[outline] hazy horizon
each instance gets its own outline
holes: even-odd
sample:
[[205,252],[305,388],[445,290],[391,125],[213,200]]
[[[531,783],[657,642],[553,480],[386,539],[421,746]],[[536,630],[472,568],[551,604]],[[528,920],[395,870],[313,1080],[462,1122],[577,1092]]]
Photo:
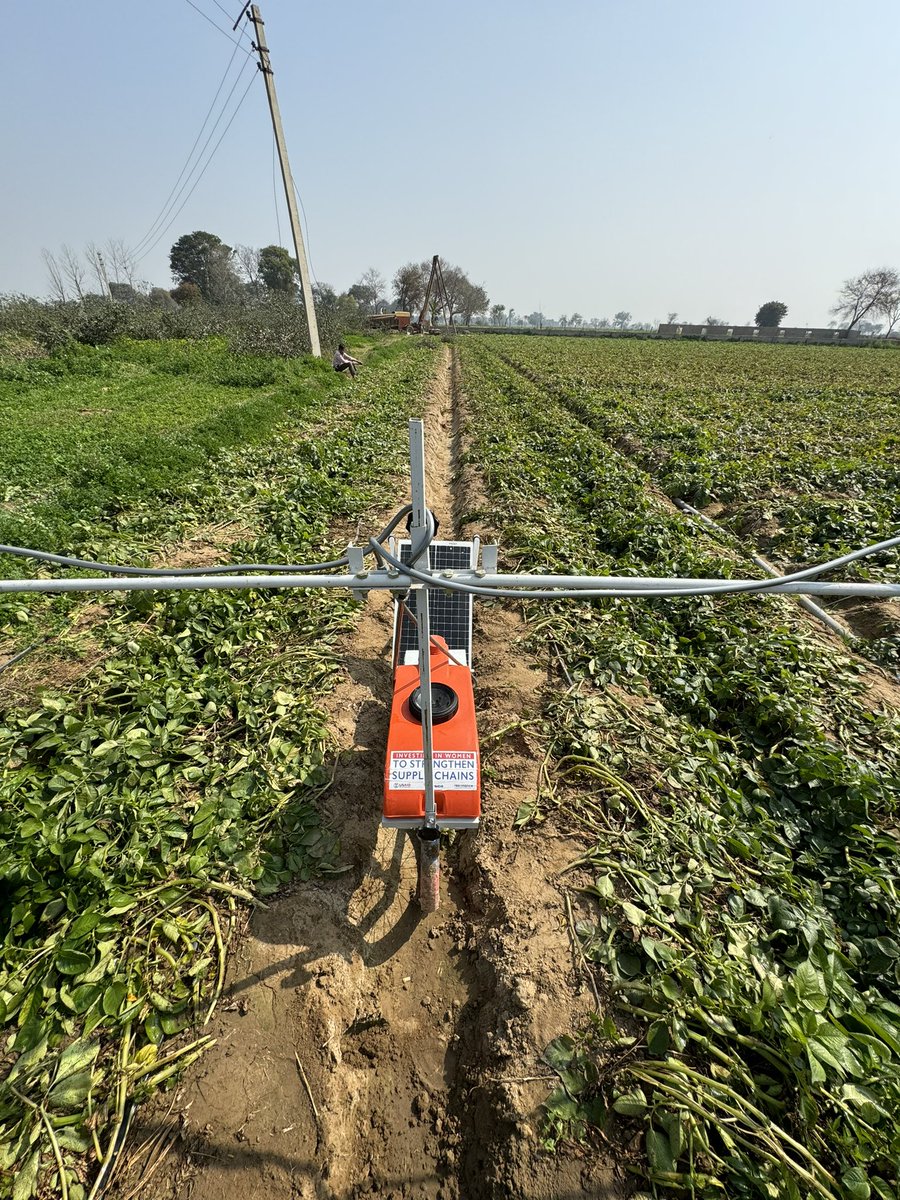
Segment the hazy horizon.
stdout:
[[[461,4],[449,9],[387,10],[352,0],[339,14],[268,0],[262,6],[294,173],[308,219],[309,251],[315,277],[343,291],[372,265],[389,279],[400,264],[439,253],[485,286],[492,302],[554,318],[577,311],[587,319],[629,310],[636,321],[703,320],[709,315],[744,324],[765,300],[788,304],[787,324],[824,325],[842,279],[870,267],[900,264],[896,202],[900,191],[895,82],[900,10],[883,0],[853,12],[835,2],[762,3],[741,10],[705,2],[676,7],[657,0],[635,9],[583,0],[554,8],[540,3]],[[88,8],[51,1],[24,11],[8,48],[5,74],[14,118],[7,123],[0,292],[48,293],[42,250],[119,238],[136,246],[164,206],[235,48],[185,0],[165,0],[150,13],[99,0]],[[232,244],[290,244],[283,197],[273,178],[273,144],[263,85],[245,45],[236,52],[220,101],[243,69],[231,102],[251,88],[226,137],[183,211],[141,262],[139,274],[151,284],[169,287],[168,249],[181,234],[205,228]],[[223,30],[231,26],[215,0],[194,1]]]

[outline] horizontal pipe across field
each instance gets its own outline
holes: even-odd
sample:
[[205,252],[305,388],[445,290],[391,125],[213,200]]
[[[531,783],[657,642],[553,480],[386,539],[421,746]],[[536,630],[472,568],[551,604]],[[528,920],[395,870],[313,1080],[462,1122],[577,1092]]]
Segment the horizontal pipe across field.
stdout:
[[[857,636],[846,626],[834,618],[818,605],[804,596],[797,601],[801,607],[824,624],[835,633],[849,642],[858,641]],[[677,499],[673,502],[679,510],[697,518],[713,529],[717,534],[727,536],[727,531],[710,517],[684,501]],[[751,561],[762,568],[772,577],[777,577],[779,572],[770,562],[760,555],[749,554]]]
[[[38,593],[269,589],[294,588],[336,588],[401,591],[420,585],[401,573],[376,570],[358,575],[218,575],[0,580],[0,593]],[[727,585],[760,583],[756,580],[610,576],[581,576],[538,574],[484,574],[471,571],[459,571],[433,576],[429,587],[440,588],[450,583],[470,587],[476,595],[480,588],[541,589],[548,598],[569,592],[598,592],[614,596],[621,591],[646,593],[651,597],[658,591],[671,592],[676,591],[720,593]],[[830,596],[900,597],[900,584],[856,582],[824,583],[810,580],[783,584],[767,582],[763,593],[805,594]]]

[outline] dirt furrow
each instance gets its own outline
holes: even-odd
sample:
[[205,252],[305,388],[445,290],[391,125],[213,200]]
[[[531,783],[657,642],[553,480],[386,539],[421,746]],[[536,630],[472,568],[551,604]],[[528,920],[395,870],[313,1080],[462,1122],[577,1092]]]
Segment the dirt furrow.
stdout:
[[[552,1082],[539,1054],[551,1038],[572,1030],[588,1012],[589,995],[575,973],[562,901],[551,877],[578,849],[541,831],[516,833],[511,826],[520,803],[534,797],[542,751],[529,734],[547,682],[547,670],[528,661],[519,644],[524,629],[517,613],[499,605],[476,606],[474,665],[484,761],[484,821],[478,834],[461,834],[446,848],[440,912],[423,917],[414,899],[415,861],[409,836],[380,827],[382,774],[390,698],[391,598],[372,594],[346,647],[344,673],[327,706],[339,749],[328,804],[330,821],[341,834],[343,875],[297,887],[254,915],[248,935],[233,963],[214,1048],[170,1102],[142,1121],[141,1133],[171,1150],[137,1195],[153,1198],[351,1200],[367,1194],[447,1200],[564,1200],[612,1193],[609,1175],[578,1153],[552,1156],[539,1150],[540,1104]],[[425,412],[429,497],[445,537],[476,532],[459,526],[467,514],[489,512],[474,471],[459,464],[466,442],[466,417],[449,348],[445,348]],[[137,1155],[118,1189],[122,1200],[154,1159]]]

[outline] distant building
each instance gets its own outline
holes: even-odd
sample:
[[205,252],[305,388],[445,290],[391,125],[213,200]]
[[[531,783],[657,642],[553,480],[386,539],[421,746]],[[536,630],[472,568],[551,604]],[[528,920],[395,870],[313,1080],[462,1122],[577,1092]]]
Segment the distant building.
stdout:
[[865,339],[855,330],[849,330],[796,327],[767,327],[728,325],[695,325],[673,323],[659,325],[658,336],[664,338],[691,338],[707,340],[803,343],[843,343],[858,344]]

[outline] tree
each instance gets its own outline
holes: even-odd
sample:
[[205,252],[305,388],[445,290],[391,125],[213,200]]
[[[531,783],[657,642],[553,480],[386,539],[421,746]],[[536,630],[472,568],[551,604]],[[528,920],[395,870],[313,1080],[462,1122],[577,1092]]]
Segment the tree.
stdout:
[[615,314],[614,319],[614,324],[616,328],[625,329],[632,319],[632,314],[624,309]]
[[393,278],[392,284],[397,310],[413,313],[417,318],[422,305],[430,272],[430,264],[409,262],[397,270]]
[[489,298],[485,289],[480,285],[466,281],[460,297],[460,311],[465,324],[471,324],[474,318],[483,314],[489,307]]
[[84,298],[84,285],[86,274],[85,268],[80,259],[79,255],[67,244],[62,245],[60,255],[60,261],[61,269],[71,289],[80,300]]
[[769,301],[760,306],[754,318],[754,323],[759,327],[775,327],[779,326],[788,312],[788,308],[783,302],[775,301]]
[[65,280],[61,266],[55,255],[48,248],[43,248],[41,252],[47,271],[52,299],[63,302],[67,299]]
[[453,265],[441,263],[441,277],[443,281],[444,300],[447,308],[447,316],[451,324],[454,317],[461,314],[465,300],[466,287],[471,286],[465,272]]
[[131,284],[127,283],[110,282],[108,293],[110,299],[123,303],[128,303],[133,304],[138,303],[141,298],[136,290]]
[[185,281],[170,291],[169,296],[180,306],[184,306],[197,304],[201,302],[203,298],[200,288],[195,284],[189,281]]
[[261,277],[259,265],[260,251],[256,248],[248,245],[236,244],[234,248],[234,257],[246,286],[247,293],[257,300],[261,300],[263,293],[263,281]]
[[900,318],[900,285],[888,291],[879,307],[879,314],[885,318],[887,326],[884,336],[890,337]]
[[900,277],[895,269],[885,267],[866,271],[856,277],[845,280],[838,294],[838,300],[830,311],[839,319],[847,322],[846,329],[850,330],[871,313],[880,313],[891,295],[900,288]]
[[569,318],[567,314],[562,314],[558,319],[557,323],[560,327],[565,328],[569,325]]
[[106,243],[106,270],[107,276],[111,276],[113,282],[127,283],[136,288],[136,263],[132,252],[121,238],[109,238]]
[[386,288],[386,281],[379,271],[373,267],[369,267],[363,274],[360,282],[370,290],[372,297],[373,311],[386,304],[385,292]]
[[677,311],[672,311],[667,314],[666,324],[673,324],[677,321],[678,315]]
[[170,267],[176,284],[190,283],[196,286],[205,300],[215,303],[235,299],[240,295],[241,285],[232,263],[232,249],[221,241],[216,235],[203,231],[195,231],[178,239],[170,250]]
[[540,312],[533,312],[525,317],[525,323],[533,327],[541,327],[544,323],[544,315]]
[[496,303],[490,307],[490,319],[492,325],[502,325],[504,321],[504,316],[506,309],[504,305]]
[[85,257],[97,283],[100,293],[106,296],[110,295],[109,279],[104,258],[100,249],[94,242],[88,242],[85,247]]
[[159,287],[152,287],[149,292],[148,297],[148,301],[154,307],[169,311],[174,311],[177,306],[171,294],[166,289]]
[[296,295],[299,272],[297,261],[285,248],[275,245],[270,245],[260,249],[258,257],[258,267],[259,275],[270,292],[282,295]]
[[329,284],[319,283],[312,288],[317,317],[321,328],[328,329],[335,338],[339,338],[341,334],[361,327],[360,312],[356,300],[346,293],[338,295]]
[[379,307],[384,303],[384,292],[386,284],[384,278],[373,266],[365,271],[357,282],[349,289],[348,294],[357,301],[364,313],[373,314],[377,312]]
[[486,311],[489,305],[489,299],[484,287],[472,283],[465,272],[457,266],[450,264],[442,264],[441,270],[444,287],[444,296],[448,310],[448,318],[452,321],[455,316],[462,316],[465,323],[470,323],[473,317]]
[[708,326],[720,327],[725,326],[728,322],[713,316],[708,316],[704,323]]
[[576,312],[569,317],[569,322],[572,327],[577,328],[581,327],[584,323],[584,319],[580,313]]

